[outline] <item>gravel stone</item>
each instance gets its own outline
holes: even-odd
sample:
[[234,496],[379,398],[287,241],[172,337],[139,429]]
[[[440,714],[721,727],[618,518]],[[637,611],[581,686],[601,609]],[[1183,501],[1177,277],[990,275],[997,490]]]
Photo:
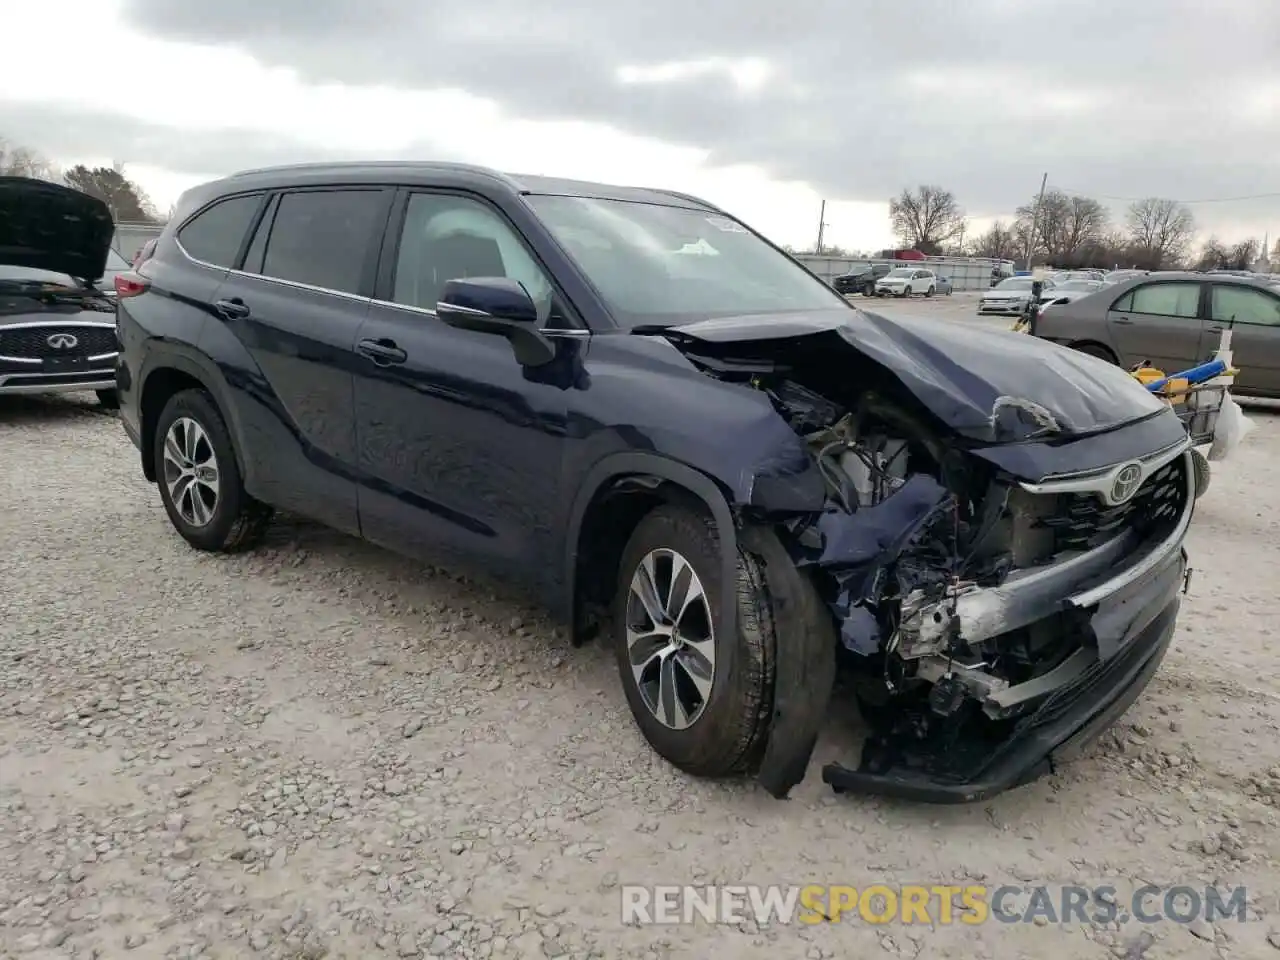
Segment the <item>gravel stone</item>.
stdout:
[[[1249,407],[1255,428],[1198,505],[1188,547],[1196,572],[1173,645],[1149,688],[1085,754],[1044,780],[971,807],[941,810],[830,793],[819,774],[826,758],[856,764],[861,737],[841,689],[808,776],[782,804],[748,781],[700,782],[659,761],[634,730],[607,637],[573,650],[561,626],[512,591],[398,557],[296,517],[278,516],[259,550],[224,557],[191,550],[172,529],[117,418],[76,397],[0,399],[0,850],[0,956],[358,958],[665,960],[725,955],[744,958],[1085,956],[1256,957],[1280,950],[1269,909],[1280,895],[1280,649],[1269,638],[1280,611],[1274,580],[1280,497],[1262,495],[1280,472],[1280,416]],[[1225,887],[1248,882],[1251,923],[1159,924],[1142,931],[1067,922],[1063,931],[1026,925],[874,927],[862,923],[628,928],[619,923],[620,886],[631,883],[878,883],[1114,885],[1118,904],[1146,882],[1185,882],[1200,874]],[[880,305],[972,324],[973,301],[962,292],[936,302]]]

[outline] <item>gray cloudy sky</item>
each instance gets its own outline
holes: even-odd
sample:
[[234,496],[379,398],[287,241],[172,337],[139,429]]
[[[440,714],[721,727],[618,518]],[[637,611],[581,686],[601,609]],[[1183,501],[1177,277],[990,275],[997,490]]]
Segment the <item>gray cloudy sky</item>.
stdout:
[[[976,216],[1002,215],[1032,196],[1047,169],[1052,185],[1100,197],[1168,196],[1195,200],[1280,192],[1280,4],[1270,0],[1221,0],[1213,5],[1179,0],[924,0],[911,5],[823,0],[765,3],[760,0],[650,0],[646,3],[561,0],[118,0],[121,21],[155,39],[237,49],[267,66],[293,68],[307,84],[374,85],[412,90],[456,89],[494,101],[506,114],[528,120],[593,122],[646,138],[708,151],[703,165],[755,164],[776,180],[802,181],[832,200],[881,203],[906,185],[929,182],[945,185]],[[147,115],[148,86],[182,84],[182,76],[148,76],[140,62],[127,119],[68,103],[8,102],[0,90],[0,134],[23,130],[47,152],[66,157],[91,150],[174,171],[203,173],[304,157],[377,153],[371,144],[317,146],[344,116],[316,117],[315,137],[237,127],[242,95],[227,99],[217,130],[181,130]],[[463,110],[443,118],[412,114],[399,118],[417,155],[464,155],[473,130]],[[1280,196],[1246,202],[1195,205],[1204,230],[1280,232]],[[504,169],[528,169],[521,138],[511,137],[482,159]],[[591,162],[597,177],[611,179],[608,156]],[[625,70],[656,75],[650,82],[625,82]]]

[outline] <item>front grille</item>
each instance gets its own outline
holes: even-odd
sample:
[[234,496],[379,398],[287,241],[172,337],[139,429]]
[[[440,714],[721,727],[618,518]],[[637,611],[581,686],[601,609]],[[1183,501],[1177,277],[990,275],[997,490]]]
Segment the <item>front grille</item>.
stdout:
[[1057,504],[1049,515],[1040,517],[1037,523],[1052,532],[1054,552],[1089,550],[1108,541],[1127,529],[1132,529],[1144,537],[1157,530],[1175,523],[1186,505],[1187,491],[1185,457],[1179,456],[1147,478],[1133,499],[1116,506],[1107,506],[1095,495],[1086,493],[1056,494]]
[[[94,327],[51,324],[47,326],[14,328],[6,329],[0,326],[0,356],[39,360],[93,356],[118,352],[115,327]],[[49,343],[49,338],[59,334],[68,334],[76,339],[75,346],[70,348],[55,347]]]

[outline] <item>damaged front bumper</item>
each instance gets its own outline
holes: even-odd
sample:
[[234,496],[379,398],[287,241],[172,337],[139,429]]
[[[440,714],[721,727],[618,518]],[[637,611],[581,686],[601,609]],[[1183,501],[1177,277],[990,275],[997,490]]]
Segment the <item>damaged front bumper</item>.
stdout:
[[[1117,718],[1145,688],[1169,646],[1189,570],[1183,545],[1194,505],[1194,469],[1185,461],[1181,472],[1187,487],[1183,508],[1171,530],[1136,545],[1130,532],[1071,560],[992,588],[969,590],[955,599],[952,622],[967,641],[981,640],[1013,628],[1050,620],[1078,631],[1086,642],[1054,670],[1028,681],[991,692],[982,705],[987,718],[1007,723],[1012,729],[990,749],[971,754],[967,760],[940,765],[923,753],[913,754],[911,744],[894,743],[887,752],[884,737],[868,740],[857,771],[835,764],[825,766],[822,778],[838,792],[877,793],[925,802],[954,803],[978,801],[1041,776],[1078,751]],[[1096,478],[1080,477],[1058,482],[1070,490],[1096,482]],[[924,623],[941,623],[946,617],[924,616]],[[1191,457],[1184,448],[1176,456]]]

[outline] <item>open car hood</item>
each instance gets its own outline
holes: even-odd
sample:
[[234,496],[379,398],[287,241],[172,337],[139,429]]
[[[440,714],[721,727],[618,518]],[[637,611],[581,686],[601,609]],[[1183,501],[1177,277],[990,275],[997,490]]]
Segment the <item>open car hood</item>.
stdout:
[[115,225],[109,209],[102,200],[68,187],[25,177],[0,177],[0,263],[67,274],[87,282],[96,281],[103,276]]
[[834,350],[853,350],[884,368],[941,421],[969,440],[986,444],[1102,432],[1164,411],[1164,405],[1124,371],[1102,360],[1024,334],[979,328],[968,324],[920,318],[891,318],[850,307],[788,315],[748,316],[698,321],[662,331],[679,345],[681,339],[719,345],[764,343],[804,337],[829,337]]

